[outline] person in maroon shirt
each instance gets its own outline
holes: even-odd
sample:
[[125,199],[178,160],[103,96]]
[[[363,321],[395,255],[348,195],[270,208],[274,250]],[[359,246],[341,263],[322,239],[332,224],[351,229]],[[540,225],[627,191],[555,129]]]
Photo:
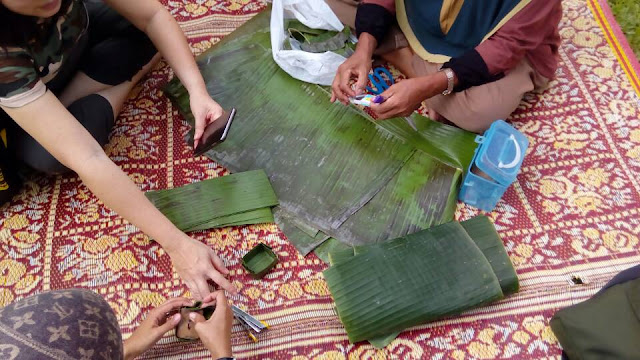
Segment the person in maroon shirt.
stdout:
[[[557,66],[557,54],[560,41],[558,26],[562,13],[561,0],[490,0],[479,2],[460,0],[445,0],[433,1],[405,0],[398,2],[391,0],[326,0],[343,24],[355,29],[359,41],[355,53],[340,66],[332,85],[332,101],[338,100],[346,105],[349,97],[361,93],[365,87],[373,55],[378,55],[392,64],[408,77],[384,91],[385,103],[372,105],[372,109],[380,119],[409,115],[425,102],[430,117],[440,120],[447,120],[464,129],[475,132],[484,132],[494,120],[505,119],[516,109],[525,93],[544,90],[554,76]],[[348,86],[352,78],[356,79],[355,90]]]

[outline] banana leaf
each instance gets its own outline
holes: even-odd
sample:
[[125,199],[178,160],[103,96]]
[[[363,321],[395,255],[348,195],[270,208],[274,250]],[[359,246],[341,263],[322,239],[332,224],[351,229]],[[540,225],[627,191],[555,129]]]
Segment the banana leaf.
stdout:
[[334,238],[329,238],[315,249],[314,252],[317,257],[326,263],[330,263],[330,259],[329,255],[336,252],[341,251],[349,251],[353,252],[353,247],[342,242]]
[[[505,296],[518,292],[519,287],[519,282],[514,268],[510,261],[503,244],[499,236],[489,218],[485,216],[478,216],[460,223],[460,224],[478,247],[489,262],[499,282],[502,291]],[[329,260],[331,266],[349,261],[355,256],[363,253],[375,246],[379,246],[380,244],[356,246],[354,248],[334,250],[328,254]],[[383,348],[389,344],[398,336],[400,331],[367,340],[376,348]]]
[[287,238],[297,249],[301,255],[305,256],[324,242],[329,239],[329,236],[292,216],[281,209],[278,209],[274,215],[275,220],[279,225],[282,232],[286,234]]
[[260,243],[243,256],[242,265],[250,274],[255,279],[260,279],[279,262],[277,256],[267,244]]
[[478,216],[460,223],[482,252],[489,262],[499,281],[502,290],[505,296],[515,293],[519,290],[519,283],[517,275],[508,255],[500,238],[489,218],[485,216]]
[[[252,19],[199,57],[197,61],[211,95],[224,107],[237,107],[238,114],[226,141],[205,154],[233,172],[262,168],[266,171],[280,202],[280,208],[314,229],[347,244],[362,244],[402,236],[414,231],[452,220],[455,207],[455,199],[462,172],[468,165],[475,149],[474,134],[418,116],[414,119],[419,131],[414,131],[404,118],[376,122],[359,109],[330,103],[327,88],[294,80],[272,61],[269,37],[269,12],[265,11]],[[187,90],[176,79],[165,88],[188,121],[193,123]],[[295,225],[276,219],[287,238],[295,244],[301,238],[299,249],[311,246],[311,237],[290,236],[297,227],[296,235],[305,232]],[[320,246],[317,253],[329,248]]]
[[416,325],[460,312],[504,297],[499,281],[490,263],[460,223],[451,222],[380,244],[356,247],[354,256],[335,264],[323,273],[335,301],[338,314],[345,327],[350,341],[356,342],[374,338],[381,340],[393,333]]
[[347,49],[354,49],[354,44],[350,42],[351,32],[349,27],[344,27],[342,31],[334,31],[318,29],[313,29],[308,27],[297,20],[288,20],[285,25],[290,37],[298,41],[301,50],[314,53],[318,53],[328,51],[332,51],[346,55]]
[[199,230],[216,227],[263,222],[272,218],[270,207],[278,204],[278,200],[264,171],[259,170],[233,174],[186,185],[182,187],[165,190],[151,191],[144,194],[170,221],[183,231]]
[[202,224],[183,230],[187,232],[192,231],[204,230],[214,228],[243,225],[266,223],[270,223],[274,222],[274,216],[270,207],[255,209],[230,215],[217,217]]

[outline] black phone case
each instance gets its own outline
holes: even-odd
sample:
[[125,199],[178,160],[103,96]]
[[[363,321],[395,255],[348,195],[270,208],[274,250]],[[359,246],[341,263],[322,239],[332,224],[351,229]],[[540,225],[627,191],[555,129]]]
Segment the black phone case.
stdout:
[[[213,147],[223,142],[227,136],[232,122],[236,113],[236,109],[232,108],[229,112],[226,111],[217,119],[206,127],[198,145],[194,150],[194,156],[200,156]],[[217,122],[222,119],[226,119],[225,126],[221,127]]]

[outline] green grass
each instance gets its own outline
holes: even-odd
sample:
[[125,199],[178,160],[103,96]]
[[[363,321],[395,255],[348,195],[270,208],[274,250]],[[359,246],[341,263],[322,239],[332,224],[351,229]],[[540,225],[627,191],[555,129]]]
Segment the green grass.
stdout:
[[636,55],[640,58],[640,1],[636,0],[608,0],[610,6],[617,20],[630,43],[630,44]]

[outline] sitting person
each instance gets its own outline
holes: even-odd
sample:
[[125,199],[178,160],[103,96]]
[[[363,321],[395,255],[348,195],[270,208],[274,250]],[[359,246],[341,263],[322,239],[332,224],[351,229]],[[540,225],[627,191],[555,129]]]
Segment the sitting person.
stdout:
[[[436,120],[447,120],[464,129],[475,132],[484,132],[495,120],[505,119],[516,109],[525,93],[545,89],[554,76],[557,65],[557,54],[560,41],[558,26],[562,13],[561,0],[424,1],[420,0],[406,0],[398,2],[393,0],[326,0],[329,5],[343,23],[355,29],[359,41],[355,53],[340,66],[332,85],[332,101],[338,100],[347,105],[349,97],[362,93],[366,84],[373,54],[379,55],[400,70],[408,78],[393,85],[382,94],[386,101],[370,107],[379,119],[410,115],[424,100],[429,116]],[[348,86],[353,75],[356,79],[355,90]]]
[[[0,310],[0,358],[6,360],[25,359],[134,359],[152,347],[166,332],[174,329],[180,321],[181,317],[179,313],[167,318],[167,313],[185,306],[192,306],[193,301],[183,298],[173,298],[148,313],[145,319],[129,338],[123,342],[121,332],[114,312],[103,298],[92,291],[81,289],[68,289],[41,293],[8,305]],[[195,329],[203,344],[211,353],[213,359],[232,359],[231,332],[233,313],[222,290],[207,295],[203,301],[203,305],[216,305],[215,311],[208,321],[198,314],[191,319],[195,324]]]
[[[56,174],[71,170],[75,171],[91,191],[107,205],[158,242],[170,256],[174,266],[195,297],[200,298],[209,293],[208,279],[234,294],[237,289],[224,277],[229,273],[221,259],[206,245],[189,237],[178,229],[152,205],[126,174],[109,159],[102,149],[126,98],[133,87],[159,58],[156,46],[189,91],[191,108],[196,120],[195,142],[196,146],[206,125],[221,115],[224,111],[209,95],[184,35],[176,22],[165,8],[155,0],[0,0],[0,127],[7,126],[6,138],[8,149],[17,160],[36,170],[49,174]],[[2,163],[3,178],[6,178],[6,162]]]

